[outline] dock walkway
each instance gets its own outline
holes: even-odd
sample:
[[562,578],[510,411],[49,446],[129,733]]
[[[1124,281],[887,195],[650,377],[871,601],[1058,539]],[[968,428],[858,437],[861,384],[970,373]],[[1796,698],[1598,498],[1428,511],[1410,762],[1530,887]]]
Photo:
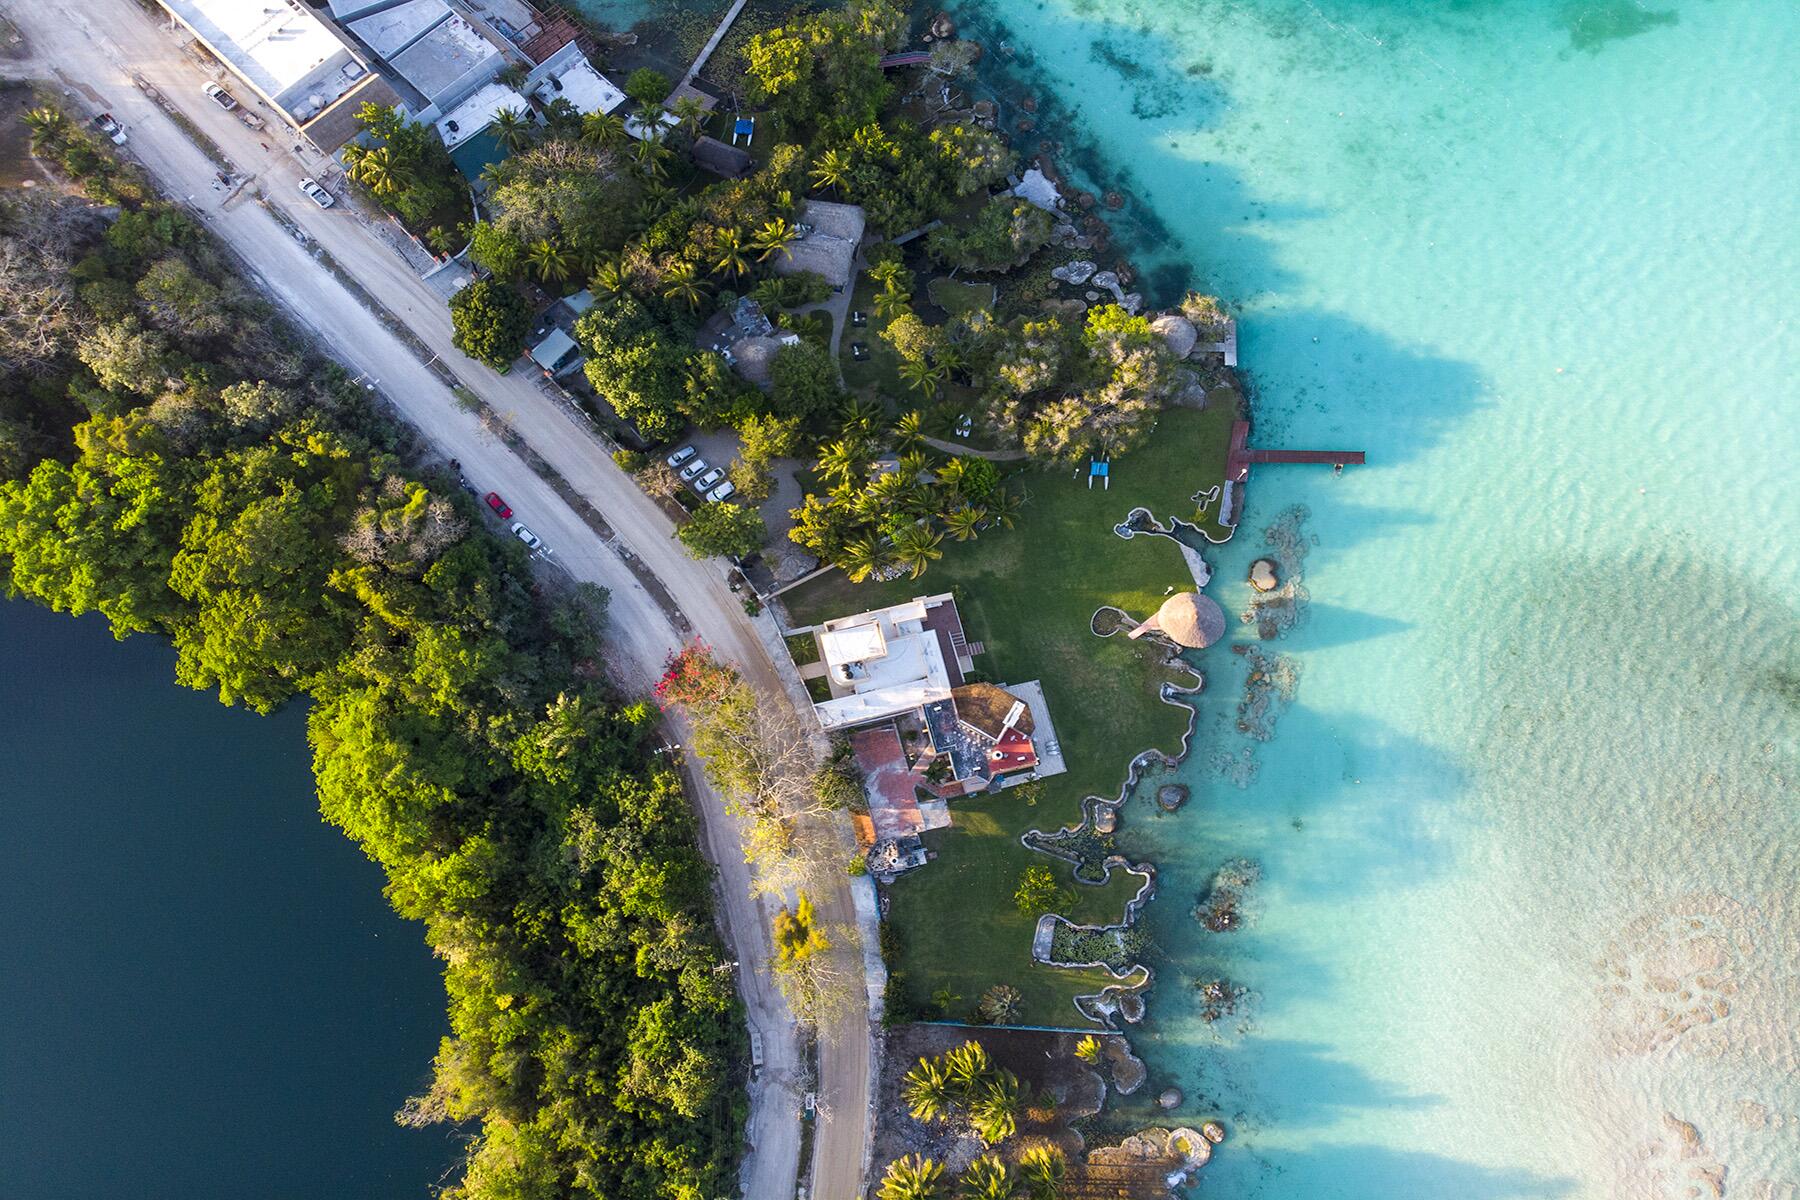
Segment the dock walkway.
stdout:
[[1249,429],[1247,421],[1234,422],[1228,460],[1227,479],[1241,482],[1247,480],[1251,464],[1320,464],[1341,467],[1345,465],[1361,465],[1365,463],[1365,453],[1360,451],[1320,450],[1274,450],[1250,448],[1246,445]]
[[748,0],[735,0],[709,39],[702,48],[680,82],[681,86],[689,85],[695,79],[745,6]]

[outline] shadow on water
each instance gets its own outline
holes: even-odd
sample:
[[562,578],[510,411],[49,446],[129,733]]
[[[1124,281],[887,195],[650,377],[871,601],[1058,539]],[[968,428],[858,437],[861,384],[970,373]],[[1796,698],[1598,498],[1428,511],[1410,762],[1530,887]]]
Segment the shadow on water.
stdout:
[[1419,1200],[1552,1200],[1575,1193],[1576,1181],[1567,1175],[1545,1175],[1521,1168],[1492,1168],[1436,1154],[1398,1150],[1378,1145],[1322,1143],[1305,1150],[1247,1150],[1240,1146],[1208,1168],[1205,1183],[1214,1194],[1227,1195],[1237,1181],[1277,1187],[1281,1195],[1317,1200],[1394,1200],[1401,1197]]
[[1291,640],[1278,640],[1273,644],[1277,650],[1309,651],[1341,647],[1414,629],[1412,622],[1339,606],[1319,603],[1315,600],[1307,604],[1305,625],[1295,632]]

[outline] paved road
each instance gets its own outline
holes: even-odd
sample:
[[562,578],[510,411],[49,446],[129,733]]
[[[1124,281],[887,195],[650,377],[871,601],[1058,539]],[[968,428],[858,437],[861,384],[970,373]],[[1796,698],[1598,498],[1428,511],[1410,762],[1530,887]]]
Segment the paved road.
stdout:
[[[442,454],[458,459],[475,485],[500,492],[571,575],[609,588],[619,674],[631,685],[646,686],[681,639],[667,615],[611,546],[475,416],[264,207],[265,202],[314,239],[384,307],[399,318],[614,527],[619,541],[657,576],[691,624],[721,654],[771,697],[789,696],[768,655],[770,627],[758,628],[724,584],[722,563],[692,561],[674,539],[670,519],[618,469],[588,427],[521,370],[502,378],[452,348],[450,319],[442,300],[375,236],[348,202],[322,212],[295,187],[301,175],[324,176],[320,159],[296,156],[272,113],[260,134],[213,106],[198,90],[206,78],[165,29],[131,0],[0,0],[27,40],[32,59],[7,71],[41,63],[96,108],[109,108],[131,134],[128,147],[170,194],[190,202],[209,226],[247,262],[267,292],[316,333],[341,361],[369,377]],[[726,925],[745,969],[739,977],[752,1025],[763,1035],[765,1067],[753,1086],[745,1190],[755,1200],[790,1195],[798,1164],[798,1093],[803,1073],[793,1018],[768,977],[770,909],[750,897],[738,826],[703,780],[695,780],[707,851],[719,870]],[[852,1009],[823,1030],[818,1091],[824,1109],[812,1165],[815,1197],[838,1199],[861,1195],[867,1145],[871,1037],[867,1011],[859,989]],[[230,198],[211,187],[216,168],[183,131],[133,84],[134,73],[152,83],[223,150],[253,187]],[[819,888],[815,900],[827,922],[852,926],[854,914],[845,880],[836,877]],[[849,855],[848,832],[830,827],[815,834],[839,839]]]

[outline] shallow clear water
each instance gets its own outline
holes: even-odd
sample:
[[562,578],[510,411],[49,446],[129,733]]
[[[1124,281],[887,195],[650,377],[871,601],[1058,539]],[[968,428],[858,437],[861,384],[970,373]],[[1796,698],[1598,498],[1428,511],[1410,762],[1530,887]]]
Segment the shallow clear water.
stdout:
[[[1367,450],[1367,468],[1260,467],[1238,540],[1215,555],[1218,599],[1236,612],[1264,530],[1298,505],[1307,607],[1292,631],[1261,648],[1298,677],[1265,742],[1237,728],[1246,661],[1221,645],[1199,657],[1210,678],[1195,755],[1181,770],[1197,799],[1171,818],[1139,799],[1126,811],[1127,845],[1164,868],[1152,919],[1167,953],[1141,1044],[1154,1075],[1232,1127],[1200,1193],[1253,1198],[1678,1197],[1723,1172],[1730,1196],[1800,1196],[1800,624],[1796,292],[1800,135],[1792,73],[1800,9],[1785,3],[1586,4],[1175,3],[994,1],[962,11],[967,30],[1016,50],[1049,101],[1037,132],[1134,200],[1120,225],[1164,288],[1185,278],[1239,306],[1259,444]],[[1188,911],[1221,862],[1241,855],[1261,865],[1242,931],[1207,934]],[[1250,990],[1237,1015],[1205,1024],[1193,983],[1222,975]]]

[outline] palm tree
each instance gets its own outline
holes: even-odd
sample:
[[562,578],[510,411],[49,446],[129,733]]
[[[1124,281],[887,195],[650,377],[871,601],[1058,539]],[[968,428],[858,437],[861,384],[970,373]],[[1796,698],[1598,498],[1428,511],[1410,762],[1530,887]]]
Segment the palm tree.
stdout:
[[908,360],[900,365],[898,372],[901,379],[906,382],[911,389],[921,393],[928,399],[932,398],[938,389],[941,373],[938,368],[922,360]]
[[896,444],[904,449],[912,449],[922,444],[924,435],[922,414],[915,409],[902,415],[893,427]]
[[1102,1056],[1102,1044],[1091,1034],[1083,1037],[1077,1044],[1074,1051],[1075,1056],[1078,1060],[1090,1064],[1097,1064]]
[[943,1166],[932,1160],[914,1155],[895,1160],[889,1164],[878,1192],[879,1200],[940,1200],[944,1196],[943,1183]]
[[881,402],[871,399],[852,398],[843,405],[843,429],[857,431],[861,434],[872,437],[885,413]]
[[936,1121],[947,1115],[953,1102],[947,1074],[941,1064],[935,1060],[920,1058],[917,1066],[910,1070],[904,1078],[902,1088],[903,1094],[912,1116],[920,1121]]
[[748,255],[739,230],[732,228],[721,230],[717,238],[716,245],[717,260],[716,267],[719,272],[728,274],[734,277],[743,275],[749,268]]
[[1018,1179],[1001,1159],[991,1153],[975,1159],[962,1175],[957,1195],[959,1200],[1013,1200],[1018,1194]]
[[[923,574],[930,563],[942,557],[942,533],[933,530],[920,521],[902,527],[894,533],[892,540],[893,552],[896,560],[910,569],[913,578],[917,578]],[[993,1138],[990,1142],[1003,1139]]]
[[853,480],[860,482],[864,476],[867,465],[867,448],[857,439],[841,438],[821,448],[818,464],[819,473],[827,479],[834,479],[847,484]]
[[59,110],[48,107],[39,107],[25,112],[21,118],[30,132],[33,153],[60,150],[70,139],[71,122],[67,116]]
[[879,262],[869,269],[870,278],[885,290],[890,292],[899,291],[899,282],[906,273],[906,269],[899,260],[890,258]]
[[1014,528],[1017,517],[1024,504],[1023,498],[1009,493],[1003,489],[996,491],[993,497],[993,517],[1000,525],[1009,530]]
[[366,153],[361,159],[359,180],[378,196],[392,195],[406,189],[413,181],[411,169],[405,164],[397,161],[391,147],[384,146]]
[[944,1055],[944,1061],[952,1084],[962,1096],[969,1096],[987,1076],[992,1069],[992,1062],[985,1049],[979,1042],[968,1041]]
[[911,311],[910,304],[910,297],[901,292],[884,290],[876,294],[873,305],[877,315],[884,319],[891,320]]
[[570,269],[570,254],[546,238],[533,243],[526,255],[527,262],[534,268],[541,282],[547,283],[567,279]]
[[940,486],[951,499],[961,498],[968,469],[967,460],[963,456],[954,455],[936,469],[937,480]]
[[985,520],[987,515],[985,509],[965,505],[946,514],[943,519],[948,531],[956,541],[968,541],[977,535],[981,522]]
[[861,583],[883,572],[893,561],[885,545],[870,537],[853,538],[845,544],[838,564],[853,583]]
[[910,481],[918,481],[921,475],[926,473],[931,462],[921,450],[914,448],[900,455],[897,461],[897,472]]
[[629,138],[623,119],[615,114],[595,112],[583,116],[581,138],[584,143],[600,148],[615,149],[623,145]]
[[614,300],[622,297],[628,291],[628,279],[621,265],[615,260],[601,261],[595,268],[591,277],[590,289],[597,299]]
[[515,108],[507,107],[497,111],[492,122],[497,140],[511,153],[519,152],[532,142],[534,134],[534,123],[526,112]]
[[816,187],[822,190],[831,189],[841,192],[848,180],[851,168],[848,156],[842,149],[834,149],[824,152],[816,161],[811,172],[811,180]]
[[871,516],[909,509],[918,489],[913,479],[896,470],[883,473],[875,479],[866,492],[867,504]]
[[965,357],[961,348],[954,345],[945,345],[934,352],[933,357],[937,364],[944,368],[947,373],[953,372],[965,365]]
[[708,115],[706,105],[695,95],[684,95],[672,103],[670,110],[678,119],[682,128],[689,138],[697,138],[701,127]]
[[783,218],[777,217],[765,222],[755,233],[752,244],[761,251],[760,259],[765,261],[775,254],[785,249],[795,239],[797,232],[790,222]]
[[692,263],[684,260],[676,263],[667,272],[664,279],[664,296],[672,300],[681,299],[692,309],[697,307],[704,294],[704,288],[700,280],[697,267]]
[[645,137],[637,142],[634,149],[634,154],[639,171],[648,180],[661,180],[667,173],[666,161],[669,151],[661,142],[652,137]]
[[1002,1142],[1016,1133],[1018,1114],[1024,1100],[1016,1077],[1009,1071],[1001,1070],[984,1084],[971,1108],[970,1121],[976,1133],[990,1146]]
[[1020,1156],[1021,1172],[1026,1182],[1030,1200],[1061,1200],[1062,1184],[1066,1170],[1066,1160],[1062,1151],[1053,1145],[1043,1144],[1030,1147]]

